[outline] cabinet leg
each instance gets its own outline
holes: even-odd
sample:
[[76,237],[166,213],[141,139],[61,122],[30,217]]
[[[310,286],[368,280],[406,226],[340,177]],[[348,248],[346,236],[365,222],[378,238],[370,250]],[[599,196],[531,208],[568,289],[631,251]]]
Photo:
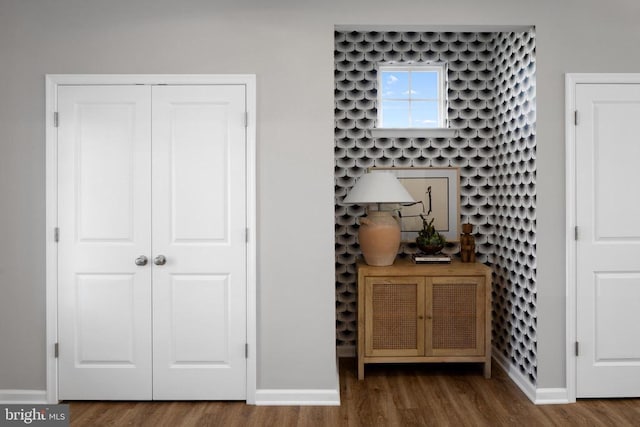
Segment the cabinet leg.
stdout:
[[363,380],[364,378],[364,364],[362,361],[358,360],[358,380]]
[[484,364],[484,377],[487,379],[491,378],[491,359],[488,359]]

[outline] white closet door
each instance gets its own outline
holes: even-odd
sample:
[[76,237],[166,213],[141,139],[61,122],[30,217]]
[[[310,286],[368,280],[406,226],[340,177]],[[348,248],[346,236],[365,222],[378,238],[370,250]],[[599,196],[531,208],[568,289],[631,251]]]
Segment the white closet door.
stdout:
[[246,254],[245,231],[246,223],[245,138],[245,87],[241,85],[217,86],[158,86],[153,88],[153,171],[152,188],[153,258],[164,256],[167,263],[153,266],[153,344],[154,348],[153,375],[153,399],[183,399],[196,400],[245,399],[246,287]]
[[150,223],[151,134],[150,119],[150,88],[141,86],[60,86],[58,93],[58,109],[60,120],[58,131],[58,223],[60,228],[58,293],[59,303],[59,398],[63,400],[150,399],[152,390],[151,325],[151,265],[139,266],[134,262],[140,255],[150,255],[151,230]]
[[576,106],[579,116],[579,122],[576,128],[577,218],[580,234],[577,244],[577,337],[579,344],[579,355],[577,359],[577,397],[640,397],[640,199],[637,188],[640,178],[638,163],[640,148],[637,126],[640,115],[640,84],[577,84],[576,89]]

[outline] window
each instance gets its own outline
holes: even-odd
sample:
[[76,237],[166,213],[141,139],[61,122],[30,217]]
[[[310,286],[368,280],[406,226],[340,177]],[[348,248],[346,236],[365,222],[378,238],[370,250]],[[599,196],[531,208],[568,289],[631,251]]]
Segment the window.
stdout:
[[411,128],[418,129],[446,127],[446,101],[445,78],[446,73],[445,64],[414,64],[410,65],[402,64],[386,64],[379,66],[378,75],[378,128]]

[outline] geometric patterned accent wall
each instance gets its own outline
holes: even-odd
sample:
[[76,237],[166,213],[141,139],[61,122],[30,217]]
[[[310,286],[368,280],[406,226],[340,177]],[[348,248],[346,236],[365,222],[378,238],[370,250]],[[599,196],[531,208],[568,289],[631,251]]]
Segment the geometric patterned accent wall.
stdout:
[[536,121],[535,56],[535,34],[533,29],[524,33],[498,33],[492,43],[495,99],[493,126],[495,130],[493,166],[494,172],[490,184],[494,189],[493,207],[494,227],[493,255],[491,259],[494,272],[494,328],[493,341],[498,350],[535,383],[536,377],[536,151],[535,125]]
[[[534,62],[535,36],[532,32],[522,33],[335,31],[335,210],[337,346],[352,346],[356,345],[356,279],[355,262],[360,253],[357,241],[358,218],[364,215],[364,207],[342,205],[342,200],[358,178],[370,167],[460,167],[461,189],[460,193],[461,221],[473,223],[479,260],[494,266],[494,343],[505,356],[535,383],[535,67]],[[368,131],[375,126],[377,114],[377,63],[389,61],[448,62],[448,117],[451,127],[458,129],[457,136],[452,138],[372,138]],[[415,245],[402,245],[403,254],[415,252]],[[524,245],[519,244],[523,232],[533,232]],[[508,83],[523,80],[517,89],[509,89]],[[526,172],[530,188],[520,187]],[[509,44],[517,40],[519,44],[514,51]],[[517,153],[520,148],[531,151],[525,155]],[[525,170],[521,170],[521,160],[526,158]]]

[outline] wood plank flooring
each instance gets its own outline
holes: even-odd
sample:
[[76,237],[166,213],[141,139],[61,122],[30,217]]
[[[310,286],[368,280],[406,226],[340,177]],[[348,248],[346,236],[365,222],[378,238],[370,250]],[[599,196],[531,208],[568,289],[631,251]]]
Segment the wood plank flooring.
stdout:
[[251,406],[241,402],[70,402],[71,426],[225,426],[278,426],[325,426],[329,427],[348,426],[511,426],[640,426],[640,399],[579,400],[576,404],[536,406],[515,386],[502,370],[494,364],[492,379],[483,379],[481,365],[367,365],[365,381],[357,381],[356,359],[340,359],[341,407],[285,407]]

